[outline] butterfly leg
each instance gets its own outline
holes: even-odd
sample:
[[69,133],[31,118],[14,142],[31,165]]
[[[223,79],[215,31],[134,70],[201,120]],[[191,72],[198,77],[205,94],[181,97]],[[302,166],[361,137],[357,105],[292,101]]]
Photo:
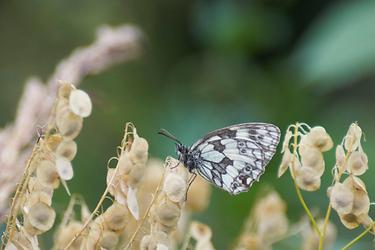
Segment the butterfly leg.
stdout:
[[188,182],[188,186],[186,190],[185,200],[186,202],[187,198],[188,192],[190,187],[194,181],[197,175],[195,172],[192,172],[192,176],[189,178]]

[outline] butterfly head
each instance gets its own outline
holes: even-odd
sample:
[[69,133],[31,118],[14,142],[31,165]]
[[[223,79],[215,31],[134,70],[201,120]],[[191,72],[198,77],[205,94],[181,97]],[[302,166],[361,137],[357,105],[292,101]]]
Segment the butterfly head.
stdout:
[[174,141],[176,146],[176,152],[180,160],[184,160],[185,156],[188,152],[188,151],[187,147],[182,144],[176,137],[169,132],[163,129],[161,129],[158,133]]

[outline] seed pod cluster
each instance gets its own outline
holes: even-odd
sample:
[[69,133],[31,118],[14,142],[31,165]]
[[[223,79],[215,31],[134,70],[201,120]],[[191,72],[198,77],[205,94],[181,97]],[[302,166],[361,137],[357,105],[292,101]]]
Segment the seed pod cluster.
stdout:
[[[298,187],[306,191],[315,191],[319,189],[321,184],[321,176],[323,175],[325,168],[324,158],[322,153],[328,151],[334,146],[331,138],[324,128],[320,126],[318,126],[311,128],[304,124],[308,129],[308,131],[304,130],[298,130],[297,135],[290,130],[287,131],[282,148],[283,156],[281,164],[279,168],[279,177],[284,174],[287,169],[290,168],[293,177]],[[294,145],[295,136],[300,138],[296,146],[299,150],[293,150],[293,154],[290,150],[289,144],[291,140]]]
[[[335,183],[330,187],[329,187],[327,192],[330,199],[330,204],[337,212],[343,225],[349,229],[353,229],[361,225],[367,226],[369,217],[370,201],[365,184],[359,177],[361,175],[365,173],[368,168],[368,161],[367,156],[363,150],[361,143],[362,131],[358,124],[352,123],[344,139],[342,144],[337,146],[336,151],[336,164],[334,170]],[[348,177],[341,181],[341,177],[345,173]]]
[[141,249],[155,249],[159,247],[165,247],[170,248],[172,243],[171,238],[171,234],[176,230],[178,221],[180,217],[182,207],[185,202],[186,194],[188,183],[188,174],[187,170],[178,160],[168,157],[166,161],[165,173],[160,193],[158,195],[150,210],[149,220],[150,226],[150,234],[142,237],[141,244]]
[[[61,181],[64,185],[66,180],[70,180],[73,176],[73,170],[71,162],[75,156],[77,151],[77,146],[73,139],[77,137],[82,127],[83,117],[87,117],[91,112],[91,102],[89,97],[84,91],[75,89],[73,85],[64,83],[60,86],[55,104],[44,134],[40,137],[31,157],[25,174],[24,183],[22,183],[26,188],[21,191],[19,206],[15,211],[20,208],[23,216],[22,226],[19,226],[17,234],[21,234],[25,232],[29,235],[34,236],[39,235],[51,229],[54,223],[56,215],[55,210],[51,207],[52,203],[52,198],[54,190],[59,187]],[[9,240],[17,246],[17,237]],[[84,100],[82,104],[82,95]],[[23,239],[20,235],[19,239]]]
[[195,250],[214,250],[214,247],[211,241],[212,236],[212,232],[210,227],[204,224],[197,222],[193,221],[190,226],[190,234],[195,241],[196,241]]
[[127,145],[122,145],[116,168],[109,168],[107,175],[107,184],[109,187],[110,194],[114,196],[115,200],[122,205],[127,206],[133,217],[137,220],[139,219],[139,207],[137,199],[137,193],[141,180],[145,173],[147,160],[148,160],[148,142],[143,138],[138,135],[135,128],[133,128],[133,138],[132,143],[128,142]]
[[288,220],[286,216],[286,207],[285,203],[275,191],[271,191],[264,197],[258,200],[254,208],[246,222],[245,227],[239,239],[236,249],[271,249],[272,242],[276,241],[286,235],[288,228]]

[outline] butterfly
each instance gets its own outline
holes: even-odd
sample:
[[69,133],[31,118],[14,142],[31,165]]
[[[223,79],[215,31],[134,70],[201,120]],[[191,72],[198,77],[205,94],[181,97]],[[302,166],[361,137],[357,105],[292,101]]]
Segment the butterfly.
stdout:
[[265,167],[273,157],[280,139],[280,130],[276,125],[265,123],[243,123],[222,128],[209,133],[189,147],[185,146],[174,136],[165,130],[161,129],[158,133],[165,136],[176,142],[176,149],[179,159],[194,176],[193,181],[197,174],[216,186],[234,195],[247,191],[255,181],[259,181],[260,176],[264,173]]

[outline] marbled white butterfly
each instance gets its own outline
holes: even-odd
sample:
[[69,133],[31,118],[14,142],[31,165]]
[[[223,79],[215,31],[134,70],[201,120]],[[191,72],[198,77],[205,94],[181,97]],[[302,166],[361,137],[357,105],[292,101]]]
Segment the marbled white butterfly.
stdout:
[[248,191],[254,181],[259,181],[260,176],[264,173],[265,167],[274,155],[280,138],[280,131],[278,127],[274,125],[265,123],[244,123],[223,128],[209,133],[195,143],[190,147],[185,146],[174,136],[169,133],[165,130],[161,130],[159,133],[175,141],[176,143],[176,149],[179,159],[188,169],[192,173],[194,177],[198,174],[218,187],[223,189],[232,194]]

